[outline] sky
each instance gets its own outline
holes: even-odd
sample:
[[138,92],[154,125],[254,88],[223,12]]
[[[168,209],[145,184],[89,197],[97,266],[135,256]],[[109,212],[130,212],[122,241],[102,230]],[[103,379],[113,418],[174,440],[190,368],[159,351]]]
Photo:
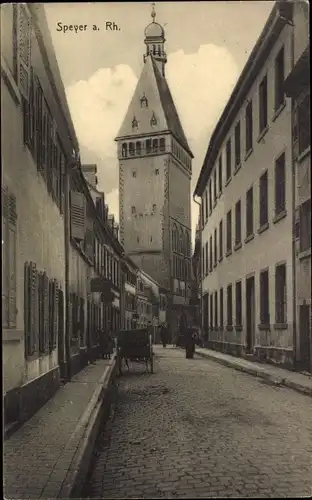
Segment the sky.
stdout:
[[[144,29],[151,21],[152,4],[144,2],[84,2],[80,3],[45,3],[45,10],[68,102],[80,147],[82,163],[96,163],[98,167],[98,188],[103,191],[111,213],[119,220],[117,146],[114,140],[121,125],[143,67],[144,41]],[[244,1],[161,2],[155,3],[156,19],[165,29],[167,58],[166,75],[187,139],[194,155],[192,181],[192,194],[196,184],[211,135],[274,4],[270,1]],[[192,201],[192,229],[193,239],[198,216],[198,206]],[[66,25],[87,26],[82,30],[65,32],[59,28]],[[107,20],[116,23],[118,30],[105,30]]]

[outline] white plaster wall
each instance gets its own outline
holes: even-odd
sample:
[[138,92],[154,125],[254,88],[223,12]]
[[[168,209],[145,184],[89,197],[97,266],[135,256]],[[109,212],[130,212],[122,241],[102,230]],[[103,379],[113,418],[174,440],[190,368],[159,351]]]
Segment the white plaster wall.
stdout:
[[[291,27],[287,26],[283,30],[270,55],[254,83],[245,101],[252,99],[253,103],[253,152],[244,162],[245,148],[245,103],[237,115],[229,132],[225,138],[221,149],[223,157],[223,192],[204,227],[202,235],[202,248],[208,240],[208,250],[210,236],[214,234],[214,229],[217,228],[219,238],[219,222],[223,218],[223,233],[224,259],[203,281],[203,293],[219,291],[222,286],[224,290],[224,324],[226,324],[226,288],[228,284],[233,283],[233,317],[235,313],[235,282],[242,279],[242,305],[243,325],[246,325],[245,290],[245,277],[251,273],[255,273],[255,301],[256,345],[269,343],[282,347],[292,346],[292,303],[293,299],[292,286],[292,185],[291,148],[291,105],[289,99],[278,116],[274,120],[274,60],[280,49],[284,44],[285,56],[285,77],[289,73],[291,66]],[[287,262],[287,312],[288,330],[271,331],[271,339],[262,338],[256,327],[260,323],[259,312],[260,303],[259,292],[259,270],[269,267],[270,283],[270,322],[275,323],[275,265],[282,261]],[[274,213],[274,169],[275,161],[284,151],[286,156],[286,204],[287,216],[275,224],[273,223]],[[234,129],[239,118],[241,122],[241,141],[242,163],[241,169],[232,178],[231,182],[225,187],[226,169],[225,146],[230,135],[232,142],[232,173],[234,164]],[[259,181],[261,174],[268,169],[269,199],[269,229],[260,234],[256,233],[259,227]],[[266,72],[268,76],[268,132],[258,143],[259,125],[258,86]],[[246,193],[253,184],[254,203],[254,225],[255,237],[251,242],[244,243],[246,232]],[[241,198],[242,228],[243,247],[235,253],[234,249],[235,227],[235,203]],[[226,247],[226,213],[232,208],[232,255],[225,257]],[[245,343],[245,331],[229,333],[232,342]]]

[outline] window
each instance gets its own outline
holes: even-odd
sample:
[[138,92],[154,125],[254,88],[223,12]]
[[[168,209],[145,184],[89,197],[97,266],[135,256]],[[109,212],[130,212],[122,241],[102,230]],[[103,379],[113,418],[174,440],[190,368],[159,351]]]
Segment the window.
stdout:
[[231,209],[227,214],[227,232],[226,249],[227,253],[231,251],[232,247],[232,214]]
[[227,288],[227,326],[232,326],[233,324],[233,314],[232,305],[233,307],[232,300],[232,284],[229,284]]
[[245,117],[246,123],[246,155],[250,151],[252,150],[253,144],[253,116],[252,105],[252,101],[251,101],[247,104],[246,109],[246,113]]
[[141,142],[137,141],[139,142],[136,142],[136,155],[140,156],[141,154]]
[[240,200],[236,203],[235,210],[235,245],[239,245],[241,242],[241,202]]
[[158,150],[158,141],[157,139],[153,139],[153,144],[152,142],[153,146],[153,152],[157,152]]
[[217,250],[217,229],[215,229],[214,232],[214,264],[216,267],[218,259]]
[[311,249],[311,199],[309,199],[300,206],[300,252],[302,252]]
[[209,296],[207,292],[204,296],[203,294],[203,326],[204,332],[206,332],[208,331],[209,323]]
[[2,204],[2,324],[4,328],[12,328],[16,326],[16,223],[17,219],[16,208],[16,197],[9,192],[7,187],[2,186],[1,192]]
[[226,145],[226,178],[227,182],[230,178],[231,176],[231,139],[229,139]]
[[134,156],[135,152],[135,149],[134,144],[135,143],[131,142],[129,144],[129,152],[130,156]]
[[132,206],[131,209],[132,214],[135,214],[136,212],[135,206]]
[[205,195],[205,209],[206,213],[205,222],[207,221],[208,215],[208,191],[206,188]]
[[148,106],[148,100],[145,95],[144,93],[143,96],[140,100],[142,109],[143,108],[147,108]]
[[159,144],[160,146],[160,151],[163,152],[165,151],[165,140],[164,138],[160,138]]
[[146,152],[147,154],[151,153],[151,141],[152,140],[148,139],[146,141]]
[[136,171],[132,171],[132,177],[135,178],[136,178],[137,174],[136,176]]
[[156,204],[153,204],[153,208],[152,209],[154,214],[156,211]]
[[213,265],[213,251],[212,236],[210,236],[209,245],[209,251],[210,255],[209,262],[210,263],[209,266],[210,271],[212,271]]
[[259,192],[260,204],[260,210],[259,219],[260,227],[261,227],[268,223],[268,175],[267,170],[260,178]]
[[154,113],[153,113],[152,117],[150,121],[151,126],[156,126],[157,124],[157,120]]
[[219,224],[219,259],[222,260],[223,256],[223,221],[221,220]]
[[240,165],[241,161],[241,139],[240,126],[240,122],[238,122],[235,128],[235,166],[237,167]]
[[210,297],[210,327],[212,331],[213,328],[213,318],[214,320],[213,315],[213,295],[211,292]]
[[155,175],[159,175],[159,169],[155,169]]
[[276,266],[275,281],[275,291],[276,313],[276,324],[285,324],[287,321],[287,313],[286,309],[287,299],[286,276],[286,264]]
[[124,143],[122,145],[122,157],[127,157],[127,145],[128,144]]
[[223,288],[221,288],[220,291],[220,318],[219,325],[223,330],[224,322],[223,324],[224,318],[223,301],[224,301],[223,294]]
[[236,326],[242,326],[242,284],[241,282],[237,282],[235,286],[235,293],[236,297],[235,297],[236,317]]
[[214,294],[214,326],[217,330],[218,326],[218,303],[217,290]]
[[253,223],[253,188],[251,187],[248,191],[246,195],[246,237],[252,236],[254,232]]
[[216,203],[217,197],[217,171],[215,167],[213,178],[213,193],[214,203]]
[[286,207],[286,188],[285,184],[286,180],[285,178],[286,174],[285,169],[285,153],[283,153],[277,160],[275,164],[275,214],[276,216],[280,214],[285,211]]
[[209,186],[209,214],[212,210],[212,183],[210,179],[209,184],[208,188]]
[[265,270],[260,272],[260,323],[263,325],[269,325],[270,323],[269,304],[269,270]]
[[133,129],[137,129],[138,127],[138,123],[135,117],[135,115],[132,121],[132,127]]
[[207,276],[209,268],[209,264],[208,257],[209,259],[208,252],[208,242],[206,242],[205,247],[205,275]]
[[267,127],[268,121],[268,113],[267,106],[268,108],[267,94],[267,76],[265,76],[261,82],[259,86],[259,133],[263,132],[263,130]]
[[219,185],[219,192],[221,195],[223,187],[222,182],[222,158],[221,154],[219,158],[218,169]]
[[282,48],[277,56],[275,60],[275,111],[277,111],[281,106],[284,102],[284,48]]
[[310,94],[308,94],[300,104],[298,107],[298,113],[299,135],[299,153],[301,153],[307,149],[310,145],[310,119],[311,121],[310,112]]

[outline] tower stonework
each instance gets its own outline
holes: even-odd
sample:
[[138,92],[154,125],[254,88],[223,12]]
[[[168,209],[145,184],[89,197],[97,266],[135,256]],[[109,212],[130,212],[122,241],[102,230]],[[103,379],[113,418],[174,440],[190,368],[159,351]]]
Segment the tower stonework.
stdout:
[[119,199],[120,237],[126,252],[138,266],[162,285],[169,290],[169,322],[173,334],[176,330],[181,306],[188,303],[189,294],[188,285],[191,280],[191,208],[190,189],[193,155],[189,147],[165,77],[165,65],[167,61],[164,44],[165,40],[164,30],[155,20],[155,13],[152,12],[153,22],[148,25],[145,31],[146,52],[143,57],[144,65],[135,91],[116,139],[119,163]]

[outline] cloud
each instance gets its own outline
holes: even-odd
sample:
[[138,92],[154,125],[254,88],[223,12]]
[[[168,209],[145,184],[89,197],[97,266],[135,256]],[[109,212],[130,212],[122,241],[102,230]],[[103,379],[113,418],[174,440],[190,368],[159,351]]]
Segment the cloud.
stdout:
[[[106,192],[106,198],[111,200],[110,211],[118,217],[118,164],[116,156],[116,146],[114,139],[117,134],[135,89],[137,78],[132,69],[127,65],[118,65],[114,69],[102,68],[97,71],[86,81],[80,81],[68,87],[66,93],[79,141],[82,147],[82,161],[87,162],[91,161],[98,163],[99,188]],[[201,46],[196,53],[185,54],[182,49],[169,55],[166,70],[166,76],[184,129],[194,155],[192,187],[196,183],[211,133],[229,97],[238,76],[238,68],[230,52],[225,48],[210,44]],[[193,234],[197,223],[198,205],[192,204]]]

